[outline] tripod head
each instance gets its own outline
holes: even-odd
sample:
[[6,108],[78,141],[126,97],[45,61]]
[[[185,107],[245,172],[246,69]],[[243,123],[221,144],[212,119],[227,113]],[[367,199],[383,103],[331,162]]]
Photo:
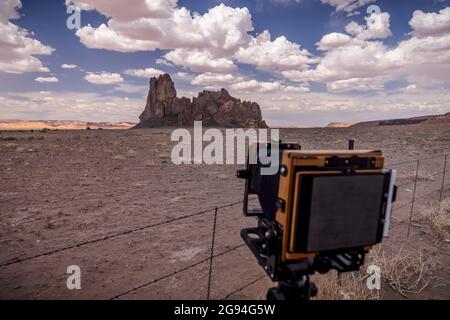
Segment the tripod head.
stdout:
[[[279,287],[270,289],[267,298],[310,298],[318,291],[308,277],[316,272],[326,273],[332,269],[342,272],[358,271],[364,263],[365,256],[372,247],[388,235],[392,204],[395,200],[396,190],[395,182],[396,170],[384,170],[384,156],[380,150],[302,150],[298,143],[280,143],[277,151],[280,157],[278,173],[271,175],[263,175],[261,169],[268,164],[262,163],[258,157],[252,164],[250,154],[257,154],[262,144],[258,143],[250,146],[246,169],[238,171],[237,176],[245,179],[244,202],[243,211],[245,216],[257,216],[258,226],[242,229],[241,235],[261,266],[272,280],[279,282]],[[249,195],[255,195],[260,206],[256,208],[249,208]],[[261,148],[270,152],[270,143]]]

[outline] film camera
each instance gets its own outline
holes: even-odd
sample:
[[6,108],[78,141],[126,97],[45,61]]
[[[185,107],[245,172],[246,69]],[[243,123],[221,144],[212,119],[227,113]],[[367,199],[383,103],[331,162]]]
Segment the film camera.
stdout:
[[[396,170],[383,170],[384,160],[382,152],[375,150],[352,150],[353,140],[349,150],[304,151],[297,143],[280,143],[277,151],[280,157],[278,173],[271,175],[260,174],[264,165],[257,155],[253,165],[249,161],[250,154],[257,154],[263,144],[259,143],[250,146],[245,170],[238,170],[237,176],[246,180],[243,211],[246,216],[256,216],[258,221],[257,227],[242,229],[241,236],[271,279],[278,282],[278,287],[269,289],[267,296],[268,300],[309,299],[317,294],[317,288],[308,276],[317,272],[326,273],[332,269],[342,272],[358,271],[364,263],[365,256],[372,247],[388,235],[392,204],[395,200],[396,192]],[[260,205],[256,208],[249,208],[249,195],[255,195]],[[270,150],[270,144],[264,144],[264,150]]]

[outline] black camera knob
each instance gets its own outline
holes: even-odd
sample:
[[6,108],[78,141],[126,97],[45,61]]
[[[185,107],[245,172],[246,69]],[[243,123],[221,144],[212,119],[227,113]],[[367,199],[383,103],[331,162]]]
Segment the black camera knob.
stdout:
[[241,169],[243,170],[238,170],[236,174],[237,177],[243,179],[248,179],[249,177],[249,171],[245,169]]

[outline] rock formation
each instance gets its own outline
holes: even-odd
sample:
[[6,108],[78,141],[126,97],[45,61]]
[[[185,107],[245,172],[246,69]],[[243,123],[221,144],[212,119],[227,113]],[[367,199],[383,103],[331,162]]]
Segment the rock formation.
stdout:
[[194,121],[202,121],[204,126],[229,127],[267,127],[265,123],[262,119],[261,112],[259,105],[254,102],[242,101],[233,97],[224,89],[216,92],[212,91],[206,91],[200,92],[196,98],[192,101],[186,97],[178,98],[174,84],[167,73],[158,77],[150,79],[150,88],[145,109],[140,116],[140,122],[135,128],[140,128],[164,126],[192,126]]

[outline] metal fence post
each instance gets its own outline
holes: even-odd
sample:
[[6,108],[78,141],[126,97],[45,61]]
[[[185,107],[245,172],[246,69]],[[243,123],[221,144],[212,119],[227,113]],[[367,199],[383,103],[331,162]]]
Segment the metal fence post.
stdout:
[[409,223],[408,227],[407,236],[408,238],[410,234],[410,229],[411,227],[413,214],[415,198],[416,193],[416,189],[418,178],[419,168],[420,160],[417,160],[416,168],[416,172],[414,184],[414,188],[412,201],[410,215]]
[[441,205],[443,190],[445,181],[446,173],[446,167],[448,154],[446,154],[444,158],[444,160],[443,173],[441,186],[439,199],[438,208],[439,210]]
[[211,283],[212,273],[212,266],[214,254],[215,237],[217,220],[218,209],[216,206],[215,210],[213,226],[212,238],[210,256],[209,275],[208,279],[207,296],[207,300],[210,300]]

